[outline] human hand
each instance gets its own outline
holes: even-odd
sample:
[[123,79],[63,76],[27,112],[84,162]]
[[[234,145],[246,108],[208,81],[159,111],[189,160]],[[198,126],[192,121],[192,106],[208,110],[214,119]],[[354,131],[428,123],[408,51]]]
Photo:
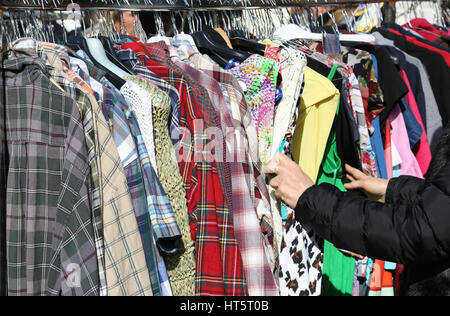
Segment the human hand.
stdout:
[[285,202],[290,208],[294,209],[300,196],[302,195],[305,190],[315,184],[313,182],[309,177],[297,164],[282,153],[277,153],[274,158],[267,163],[267,165],[263,167],[263,172],[273,176],[269,183],[275,190],[275,196]]
[[385,196],[388,184],[388,180],[377,178],[371,177],[366,175],[359,170],[352,167],[346,164],[345,166],[347,174],[347,178],[352,182],[348,183],[345,183],[344,186],[347,190],[362,189],[366,194],[370,200],[385,202]]

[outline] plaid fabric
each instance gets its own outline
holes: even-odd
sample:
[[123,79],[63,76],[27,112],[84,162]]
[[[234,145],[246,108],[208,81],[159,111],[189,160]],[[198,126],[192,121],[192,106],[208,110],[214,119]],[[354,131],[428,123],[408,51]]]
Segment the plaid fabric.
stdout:
[[[126,117],[129,128],[138,150],[140,166],[144,176],[144,184],[147,197],[147,206],[149,210],[150,221],[152,221],[152,214],[156,214],[154,210],[157,207],[167,207],[172,209],[167,196],[163,189],[159,180],[150,163],[145,145],[136,119],[129,105],[119,91],[108,82],[103,82],[115,93],[118,99],[117,104]],[[153,228],[153,246],[156,259],[161,291],[161,295],[166,296],[172,296],[171,286],[168,278],[166,266],[163,259],[155,246],[158,244],[160,249],[166,253],[172,253],[177,250],[176,241],[181,234],[176,221],[173,221],[173,225],[166,225],[166,227],[173,227],[171,234],[173,234],[173,238],[163,237],[159,239],[159,244],[156,240],[156,235]]]
[[[103,228],[103,219],[101,201],[101,193],[98,169],[99,161],[92,138],[85,137],[88,150],[88,160],[91,171],[91,182],[89,187],[92,207],[92,217],[99,274],[99,296],[107,296],[106,279],[104,264],[104,251]],[[72,81],[67,78],[62,71],[64,67],[58,54],[53,45],[51,46],[41,43],[38,47],[38,53],[41,58],[46,61],[47,66],[50,75],[66,93],[69,97],[76,98],[76,91],[75,86]],[[88,128],[92,128],[92,124],[84,125],[85,131],[89,133]]]
[[[128,296],[141,295],[152,295],[151,284],[142,243],[127,183],[126,176],[109,127],[94,96],[94,92],[86,82],[70,70],[65,69],[68,78],[72,79],[76,87],[76,99],[81,112],[85,115],[84,123],[86,131],[86,138],[91,138],[99,159],[99,174],[101,193],[101,203],[103,210],[103,218],[105,261],[105,271],[108,295],[113,296],[124,295]],[[59,56],[64,55],[63,48],[57,47]]]
[[[160,249],[165,252],[170,253],[176,251],[175,241],[181,234],[175,218],[174,212],[154,170],[150,163],[150,157],[143,141],[142,135],[131,108],[129,104],[121,94],[120,91],[107,81],[96,76],[97,80],[99,80],[110,89],[115,92],[119,106],[122,110],[127,118],[129,127],[132,133],[133,138],[138,151],[141,167],[146,180],[145,182],[147,195],[147,202],[149,206],[150,216],[152,223],[153,233]],[[87,60],[86,64],[92,74],[95,69],[94,65]],[[89,58],[83,51],[78,51],[85,58]]]
[[196,83],[186,74],[169,60],[168,53],[157,45],[147,46],[135,43],[125,43],[123,49],[131,48],[147,67],[178,90],[181,104],[181,126],[189,129],[200,147],[195,148],[192,139],[182,138],[183,148],[181,155],[185,157],[178,162],[187,193],[188,209],[190,216],[191,236],[196,243],[197,266],[196,271],[196,295],[246,295],[246,290],[244,281],[224,270],[222,257],[223,251],[227,252],[228,242],[231,238],[224,233],[230,231],[229,222],[223,221],[229,213],[223,193],[222,185],[215,162],[210,163],[197,158],[208,139],[204,128],[211,126],[217,126],[214,116],[206,110],[206,106],[212,108],[207,91]]
[[153,240],[151,223],[148,211],[147,199],[142,171],[140,167],[137,150],[133,139],[125,116],[118,104],[119,100],[116,93],[104,86],[99,82],[84,72],[81,68],[80,61],[73,61],[71,58],[72,66],[72,70],[77,72],[82,78],[86,78],[93,89],[94,89],[96,98],[106,118],[109,122],[111,131],[120,157],[127,176],[128,185],[142,241],[148,269],[152,286],[152,291],[154,296],[161,296],[161,291],[158,274],[156,258],[153,246]]
[[[136,158],[129,163],[125,164],[127,161],[127,156],[123,154],[124,167],[127,175],[128,185],[130,191],[133,204],[136,213],[137,221],[144,247],[144,250],[152,284],[153,296],[161,296],[161,290],[159,281],[155,251],[153,244],[153,231],[151,225],[151,221],[148,210],[147,197],[144,181],[144,177],[142,172],[136,150]],[[112,112],[110,118],[110,123],[116,142],[117,147],[121,148],[121,143],[125,137],[131,137],[131,133],[128,127],[126,118],[120,107],[113,104]]]
[[173,150],[173,146],[170,139],[168,127],[168,119],[170,111],[170,101],[167,94],[144,79],[133,76],[128,76],[123,78],[128,82],[120,89],[136,89],[136,85],[147,93],[146,103],[131,104],[141,127],[148,122],[146,120],[150,119],[146,114],[148,108],[152,108],[152,116],[154,131],[155,152],[157,159],[157,165],[159,178],[169,198],[171,204],[174,209],[178,224],[182,233],[182,239],[180,240],[179,251],[173,254],[165,256],[169,278],[172,285],[174,294],[178,296],[191,296],[195,294],[195,273],[194,244],[190,236],[189,221],[186,198],[183,183],[175,156]]
[[[241,144],[242,147],[233,148],[235,161],[243,161],[242,164],[232,163],[232,182],[234,231],[243,260],[245,274],[247,278],[248,290],[250,295],[277,295],[278,291],[275,278],[272,271],[276,271],[277,261],[274,250],[272,220],[272,216],[266,187],[260,171],[261,165],[258,156],[258,149],[256,133],[246,101],[239,84],[233,75],[221,69],[208,59],[186,47],[179,47],[184,50],[192,63],[211,78],[215,79],[224,86],[232,103],[231,108],[235,108],[232,124],[233,129],[238,128],[242,131],[246,131],[239,140],[235,140],[232,144]],[[260,207],[258,214],[252,199],[255,190],[260,203],[264,203],[265,207]],[[248,156],[238,157],[244,153],[248,153],[252,150],[257,153],[255,157]],[[254,137],[252,143],[254,147],[250,149],[246,135]],[[258,188],[254,179],[255,174],[259,175]],[[266,257],[266,248],[268,253]]]
[[[159,45],[168,52],[172,62],[187,75],[197,84],[205,89],[208,94],[208,99],[211,106],[204,107],[208,111],[210,117],[214,118],[215,126],[222,129],[222,135],[227,135],[227,127],[232,126],[230,122],[225,99],[221,89],[217,81],[212,79],[203,73],[185,62],[181,61],[174,47],[165,45],[163,41]],[[226,137],[221,136],[221,146],[215,146],[215,154],[220,157],[219,161],[217,161],[217,165],[221,182],[223,187],[227,205],[230,212],[233,212],[232,203],[231,172],[231,168],[230,164],[227,160],[227,154],[229,154],[229,149],[226,145]]]
[[148,68],[144,66],[140,60],[136,55],[130,48],[125,50],[120,50],[116,51],[116,54],[120,60],[134,72],[138,76],[147,80],[159,88],[163,91],[167,93],[170,98],[171,104],[172,112],[170,116],[170,124],[169,126],[172,143],[175,144],[179,141],[180,112],[180,97],[177,90],[172,86],[152,72]]
[[[176,251],[176,247],[175,242],[181,235],[172,207],[166,194],[164,191],[156,173],[151,164],[149,156],[136,118],[129,104],[122,95],[117,94],[120,99],[119,105],[126,117],[132,135],[138,151],[141,168],[144,173],[147,196],[147,202],[155,238],[160,249],[167,253],[172,253]],[[110,88],[114,91],[114,87],[107,83]]]
[[92,96],[91,100],[94,128],[97,133],[97,143],[100,160],[100,177],[102,182],[103,214],[105,245],[105,265],[108,295],[112,296],[123,295],[129,296],[140,295],[152,295],[151,285],[140,235],[128,187],[124,170],[107,123],[104,118],[98,105]]
[[[6,201],[7,184],[8,170],[8,164],[9,166],[8,157],[9,157],[8,148],[6,141],[5,108],[6,103],[4,99],[6,95],[4,90],[6,85],[1,86],[0,99],[0,104],[2,104],[0,124],[0,141],[1,139],[0,148],[0,209],[6,210],[7,206]],[[6,212],[2,211],[0,214],[0,296],[7,296],[7,259],[6,236]],[[3,57],[0,56],[0,63]],[[0,73],[1,76],[4,73]]]
[[6,93],[4,97],[6,112],[8,150],[10,154],[7,197],[8,295],[99,295],[99,289],[97,264],[88,185],[91,178],[81,117],[76,103],[48,79],[45,62],[37,57],[24,57],[2,61],[3,76],[0,81]]
[[[151,224],[152,220],[151,215],[154,211],[155,207],[169,207],[171,211],[172,209],[167,196],[162,187],[155,172],[150,164],[150,160],[146,154],[147,150],[143,141],[139,127],[132,111],[125,99],[116,88],[104,79],[104,84],[109,87],[117,98],[115,104],[122,113],[123,117],[126,121],[130,131],[130,135],[132,136],[137,148],[139,157],[139,167],[142,173],[143,178],[144,189],[147,197],[145,202],[148,210],[147,215]],[[166,266],[156,247],[157,244],[155,234],[152,225],[150,225],[152,233],[152,249],[156,260],[156,264],[159,280],[160,294],[164,296],[172,296],[172,292],[170,283],[168,279]],[[176,246],[175,241],[181,233],[173,236],[177,238],[161,238],[161,248],[163,251],[171,253],[176,250]],[[177,223],[175,221],[175,228],[179,231]],[[138,217],[138,222],[141,220]]]
[[160,253],[155,246],[156,242],[153,237],[154,242],[153,243],[155,251],[158,268],[158,273],[161,290],[161,295],[164,296],[173,296],[173,292],[172,291],[171,286],[167,272],[166,266],[163,258]]

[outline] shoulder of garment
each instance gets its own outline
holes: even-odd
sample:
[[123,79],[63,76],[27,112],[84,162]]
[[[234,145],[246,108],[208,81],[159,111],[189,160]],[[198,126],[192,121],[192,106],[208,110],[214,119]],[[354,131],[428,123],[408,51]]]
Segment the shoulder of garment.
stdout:
[[339,91],[330,80],[312,69],[306,66],[305,75],[305,88],[302,95],[302,102],[301,106],[307,108],[313,106],[318,105],[331,99],[334,97],[339,95]]

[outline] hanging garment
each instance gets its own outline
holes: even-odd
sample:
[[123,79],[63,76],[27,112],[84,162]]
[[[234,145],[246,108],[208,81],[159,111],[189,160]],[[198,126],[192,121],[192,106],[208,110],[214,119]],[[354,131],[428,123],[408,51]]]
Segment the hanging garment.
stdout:
[[[324,240],[322,280],[322,295],[331,296],[351,295],[353,292],[353,285],[356,261],[355,258],[347,254],[344,254],[336,248],[329,242]],[[324,157],[318,177],[317,184],[324,183],[329,183],[334,185],[342,191],[347,191],[342,183],[343,171],[341,160],[338,153],[336,134],[337,127],[339,123],[339,119],[338,115],[340,110],[340,104],[338,103],[336,115],[327,144]],[[338,66],[334,65],[327,79],[331,81],[335,75]]]
[[448,82],[450,79],[450,71],[445,61],[443,56],[436,52],[432,51],[413,42],[400,35],[391,32],[380,27],[379,32],[385,37],[394,41],[395,46],[409,54],[420,59],[426,68],[432,89],[438,105],[440,114],[442,118],[442,122],[444,123],[448,121],[450,117],[450,109],[447,105],[450,104],[450,92],[442,87],[442,82]]
[[[108,124],[99,106],[94,97],[94,93],[87,83],[69,69],[65,68],[67,78],[72,80],[75,86],[76,97],[81,111],[86,114],[84,125],[93,129],[89,131],[85,130],[86,136],[93,145],[90,150],[95,150],[98,158],[98,169],[100,184],[100,193],[103,211],[103,231],[104,235],[105,275],[107,282],[107,292],[109,296],[127,295],[152,295],[151,283],[139,230],[128,187],[125,173]],[[63,47],[54,46],[58,55],[70,65],[70,60]]]
[[[317,177],[326,146],[329,134],[336,111],[337,104],[339,99],[339,92],[328,79],[322,76],[313,70],[307,67],[305,71],[305,88],[303,92],[299,112],[299,118],[294,135],[291,149],[294,159],[302,168],[307,175],[314,181]],[[317,123],[320,122],[320,128]]]
[[[207,240],[216,241],[216,237],[207,238],[218,231],[214,226],[216,222],[216,210],[226,210],[221,183],[215,163],[203,162],[194,159],[193,143],[188,151],[185,146],[183,151],[179,153],[179,165],[183,177],[188,198],[191,230],[191,236],[196,242],[197,254],[210,253],[215,253],[216,244],[212,242],[206,243]],[[208,126],[216,126],[211,123],[210,115],[214,113],[202,109],[210,108],[208,93],[168,59],[168,51],[157,45],[151,45],[147,47],[135,45],[135,52],[153,72],[176,87],[179,92],[182,106],[181,111],[183,125],[193,133],[195,128],[195,134],[198,140],[207,139],[199,124],[194,126],[194,122],[203,121]],[[253,259],[252,263],[254,286],[252,292],[260,295],[271,288],[264,284],[274,284],[271,270],[267,269],[266,258],[261,238],[256,239],[260,244],[252,245]],[[220,259],[220,256],[211,256],[197,265],[198,293],[205,293],[209,291],[216,294],[220,285],[216,282],[210,282],[208,277],[217,275],[215,260]],[[256,236],[261,236],[259,225]],[[188,138],[186,141],[193,141]],[[248,285],[250,290],[249,280]]]
[[[121,92],[126,96],[133,96],[130,100],[135,101],[138,92],[141,97],[140,102],[131,102],[133,110],[136,114],[140,127],[145,129],[144,134],[151,130],[152,143],[157,144],[159,151],[155,150],[155,162],[158,168],[159,178],[174,210],[177,222],[181,230],[182,238],[178,246],[178,252],[174,255],[166,256],[166,263],[168,272],[174,295],[179,296],[193,296],[195,293],[195,273],[194,246],[190,238],[185,196],[182,186],[181,175],[178,180],[175,176],[179,172],[178,167],[174,168],[175,157],[171,146],[165,142],[161,143],[165,138],[155,137],[155,133],[168,133],[168,126],[158,127],[167,129],[161,130],[153,126],[153,114],[154,108],[160,108],[166,106],[170,106],[169,96],[145,80],[132,76],[123,78],[128,82],[121,88]],[[144,136],[144,142],[147,147],[147,138]]]
[[[254,171],[254,180],[250,178],[251,183],[255,180],[257,185],[256,189],[262,194],[255,202],[257,219],[252,210],[242,214],[243,207],[250,208],[250,201],[243,201],[242,197],[246,190],[243,175],[249,168],[240,164],[230,163],[227,157],[234,157],[232,161],[240,162],[240,152],[234,151],[230,156],[228,137],[236,137],[234,130],[236,127],[229,112],[224,110],[232,107],[225,104],[221,96],[221,92],[225,91],[228,97],[233,96],[236,92],[225,88],[229,82],[233,82],[232,75],[216,70],[211,72],[211,61],[202,58],[195,60],[192,52],[187,51],[187,56],[191,56],[194,62],[198,64],[202,72],[195,70],[183,63],[174,55],[175,51],[171,49],[172,60],[207,90],[212,102],[210,112],[214,106],[217,114],[213,115],[218,119],[216,126],[220,127],[223,133],[227,136],[222,143],[225,149],[223,168],[231,168],[231,173],[225,172],[225,189],[229,180],[231,185],[231,203],[234,207],[229,209],[237,218],[236,227],[239,232],[245,231],[247,235],[253,237],[242,239],[243,235],[238,236],[238,244],[240,241],[241,254],[245,252],[243,260],[246,266],[250,261],[255,273],[246,273],[248,290],[255,294],[249,295],[262,295],[262,290],[269,295],[277,295],[277,288],[273,273],[277,268],[277,261],[273,249],[273,242],[272,221],[268,199],[267,190],[260,189],[264,184],[259,171],[261,167],[259,163]],[[222,88],[210,80],[213,78],[222,78]],[[262,246],[262,257],[256,257],[253,251]],[[264,288],[259,287],[260,282],[265,283]],[[249,248],[253,250],[251,254],[245,251]],[[234,175],[228,180],[230,174]],[[254,230],[254,235],[249,232]],[[263,273],[259,272],[262,267]],[[209,77],[204,75],[209,73]],[[237,203],[235,208],[233,203]],[[237,92],[241,94],[242,99],[242,92]]]
[[[431,152],[426,133],[424,132],[421,137],[419,141],[414,148],[415,152],[416,158],[421,168],[423,174],[425,174],[428,169],[429,165],[431,161]],[[412,95],[412,90],[405,72],[401,69],[400,71],[401,76],[409,90],[405,97],[407,103],[412,111],[415,118],[419,124],[422,130],[425,131],[425,128],[421,118],[417,104],[413,94]]]
[[[247,282],[252,291],[255,289],[252,284],[258,284],[261,274],[250,273],[255,259],[252,251],[246,251],[261,242],[260,236],[262,231],[267,241],[263,244],[273,245],[273,241],[269,241],[273,232],[264,228],[264,226],[271,227],[270,209],[268,205],[267,190],[260,171],[261,167],[257,150],[256,132],[248,110],[244,95],[237,81],[231,73],[222,70],[209,59],[188,49],[183,52],[193,64],[211,77],[218,80],[226,90],[229,97],[230,106],[235,126],[231,130],[233,134],[227,134],[227,145],[235,146],[231,160],[239,163],[231,163],[232,173],[233,207],[233,219],[234,231],[239,247]],[[274,258],[273,249],[266,247],[265,251]],[[249,153],[250,149],[253,153],[242,157],[243,153]],[[229,143],[228,139],[231,136],[236,138]],[[245,135],[254,140],[253,142],[247,140]],[[275,295],[277,292],[273,292],[267,295]],[[243,132],[236,134],[236,129]]]
[[280,64],[273,60],[257,55],[253,55],[239,65],[229,70],[232,73],[245,85],[246,89],[245,94],[255,125],[258,138],[260,159],[263,165],[267,163],[271,158],[271,151],[273,132],[273,124],[275,100],[276,83]]
[[[303,92],[304,84],[304,74],[306,66],[306,58],[302,52],[292,49],[283,49],[280,53],[280,59],[285,60],[282,71],[283,83],[283,98],[275,111],[273,127],[273,138],[271,150],[271,156],[273,158],[282,144],[283,140],[286,140],[283,151],[287,156],[291,156],[290,149],[293,135],[297,122],[299,110],[298,104]],[[276,198],[274,198],[274,189],[269,187],[269,191],[271,198],[272,213],[274,221],[274,229],[277,241],[276,250],[279,254],[282,241],[283,228],[282,227],[282,219],[279,206]]]
[[116,54],[120,60],[126,65],[130,67],[137,76],[143,78],[147,80],[165,92],[169,95],[171,101],[170,126],[170,135],[174,146],[179,140],[180,112],[180,97],[178,91],[171,85],[159,77],[142,64],[140,60],[136,55],[131,49],[123,49],[116,51]]
[[407,28],[417,32],[418,33],[424,38],[432,42],[434,41],[442,35],[447,35],[447,33],[438,29],[425,19],[423,18],[416,18],[411,20],[406,24],[402,27]]
[[[160,208],[166,208],[173,214],[168,197],[164,191],[159,180],[151,166],[149,157],[143,139],[141,132],[134,114],[131,108],[119,91],[114,88],[110,83],[104,82],[110,89],[116,92],[120,102],[118,104],[126,117],[128,125],[138,151],[140,165],[143,172],[147,198],[147,204],[150,218],[152,222],[153,247],[155,250],[158,268],[158,274],[160,281],[160,285],[163,296],[172,296],[172,291],[170,283],[168,279],[167,271],[165,263],[158,250],[160,250],[165,253],[175,253],[177,248],[176,242],[181,234],[178,226],[175,220],[175,215],[171,218],[166,218],[167,228],[172,228],[171,232],[161,229],[159,230],[166,236],[173,235],[169,237],[162,238],[163,235],[156,233],[154,227],[152,214],[155,214],[155,209]],[[175,226],[169,224],[175,224]]]
[[[331,296],[351,295],[353,291],[353,278],[355,271],[355,267],[356,259],[348,255],[344,254],[336,248],[328,241],[324,241],[322,281],[322,295]],[[336,135],[333,127],[325,151],[324,159],[318,177],[317,184],[324,183],[331,183],[342,191],[346,191],[341,180],[343,177],[341,162],[337,152],[336,141]],[[339,104],[337,109],[339,112]]]
[[[91,172],[91,178],[92,182],[90,187],[93,218],[94,237],[97,251],[97,261],[99,273],[99,286],[100,296],[107,296],[107,287],[105,271],[104,252],[103,215],[101,205],[100,180],[99,177],[99,162],[97,154],[93,147],[92,138],[86,138],[88,146],[88,155]],[[42,44],[37,47],[37,52],[41,59],[46,61],[47,67],[51,76],[63,91],[66,91],[68,95],[75,99],[76,95],[74,83],[72,81],[63,71],[64,67],[57,52],[54,48]],[[30,43],[33,48],[36,43]],[[61,56],[61,57],[66,58],[65,56]]]
[[[241,197],[240,193],[244,190],[244,173],[240,163],[236,164],[230,161],[237,153],[233,147],[236,143],[234,130],[235,126],[232,121],[230,112],[226,110],[231,107],[226,100],[230,97],[226,89],[214,78],[223,78],[226,86],[230,80],[230,75],[227,79],[222,72],[212,69],[210,61],[202,59],[193,60],[198,63],[200,71],[194,67],[192,61],[183,62],[176,50],[170,47],[163,47],[170,56],[171,60],[183,73],[192,78],[196,85],[203,87],[208,96],[206,100],[206,109],[214,119],[216,130],[210,127],[206,130],[208,138],[212,140],[205,149],[213,155],[212,160],[207,156],[202,157],[207,161],[216,162],[228,210],[212,215],[218,221],[218,235],[222,256],[216,260],[222,260],[223,274],[227,276],[223,278],[225,293],[238,293],[245,294],[247,291],[243,282],[242,258],[238,253],[238,245],[235,241],[234,227],[238,227],[238,235],[240,232],[240,213],[245,202]],[[255,219],[245,222],[245,229],[257,229],[259,222]],[[192,50],[183,51],[179,49],[180,53],[186,58],[193,54],[197,56]],[[264,246],[261,230],[253,237]],[[254,258],[249,260],[259,260],[269,268],[266,257]],[[255,274],[254,278],[258,283],[261,279],[261,274]],[[234,226],[232,214],[236,214],[238,221]],[[253,275],[247,284],[254,284]],[[244,259],[249,259],[244,247]],[[237,235],[236,241],[241,241]],[[219,223],[228,223],[222,226]],[[268,249],[264,249],[264,255]],[[231,160],[239,162],[241,160]],[[232,175],[237,177],[232,179]],[[237,203],[235,208],[234,203]]]
[[400,171],[400,175],[407,175],[414,176],[419,178],[423,178],[423,175],[419,165],[411,150],[409,144],[405,142],[405,139],[408,139],[408,136],[404,119],[401,111],[400,106],[396,106],[390,115],[389,119],[391,123],[392,129],[392,140],[395,144],[401,159]]
[[[44,61],[37,57],[24,56],[2,60],[1,69],[3,75],[0,80],[3,88],[6,114],[6,130],[9,159],[8,177],[6,199],[6,226],[8,289],[8,296],[27,295],[99,295],[98,271],[89,197],[90,170],[87,161],[88,154],[83,129],[82,120],[77,104],[50,80]],[[79,271],[77,287],[71,287],[71,272]],[[45,192],[44,196],[38,192]]]
[[[127,182],[141,237],[151,282],[153,295],[156,296],[161,296],[161,288],[159,282],[155,252],[153,245],[153,233],[150,221],[147,204],[147,199],[142,171],[140,167],[137,150],[125,116],[121,109],[119,104],[120,100],[116,92],[105,86],[87,73],[82,70],[89,71],[86,64],[82,60],[71,58],[72,71],[78,74],[81,78],[89,83],[90,87],[94,90],[96,99],[106,119],[110,125],[110,129],[112,134],[127,177]],[[102,80],[104,73],[92,66],[92,71],[99,80]]]
[[[152,223],[153,233],[158,245],[159,249],[167,253],[172,253],[176,251],[175,241],[181,235],[173,210],[157,176],[155,171],[150,164],[150,157],[144,143],[142,135],[136,119],[131,107],[119,91],[111,84],[107,82],[103,82],[106,86],[115,91],[120,100],[119,104],[126,117],[139,154],[139,159],[146,181],[145,180],[148,206]],[[81,51],[77,52],[86,59],[87,55]]]
[[[390,51],[394,50],[400,57],[401,62],[403,54],[406,62],[416,66],[419,72],[419,82],[418,84],[419,88],[415,95],[417,102],[419,102],[418,97],[424,101],[425,115],[424,124],[426,127],[426,132],[432,153],[439,139],[442,127],[442,120],[437,102],[425,67],[419,59],[396,48],[393,41],[383,37],[379,32],[374,32],[373,35],[377,40],[377,44],[388,46],[391,50]],[[408,74],[408,69],[401,63],[402,67],[408,75],[408,79],[412,77]],[[419,96],[423,92],[423,98]]]
[[[302,95],[299,111],[299,117],[293,139],[292,152],[295,160],[310,177],[314,181],[316,181],[319,170],[325,151],[328,138],[336,111],[339,98],[339,92],[329,80],[307,67],[305,71],[305,88]],[[280,251],[280,287],[281,295],[320,295],[321,291],[322,275],[322,253],[315,235],[307,230],[296,220],[293,212],[289,212],[285,225],[284,238]]]

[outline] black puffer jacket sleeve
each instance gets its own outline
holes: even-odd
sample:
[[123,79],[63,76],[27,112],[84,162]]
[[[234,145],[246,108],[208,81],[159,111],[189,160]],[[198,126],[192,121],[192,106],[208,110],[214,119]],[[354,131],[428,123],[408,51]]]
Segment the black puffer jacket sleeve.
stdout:
[[343,192],[329,184],[315,185],[305,191],[298,201],[295,211],[296,219],[306,226],[311,228],[323,238],[331,242],[337,247],[379,259],[406,264],[435,263],[448,262],[450,255],[450,163],[447,164],[433,181],[426,183],[422,180],[411,177],[401,177],[391,180],[388,186],[386,203],[369,201],[362,192],[358,191]]

